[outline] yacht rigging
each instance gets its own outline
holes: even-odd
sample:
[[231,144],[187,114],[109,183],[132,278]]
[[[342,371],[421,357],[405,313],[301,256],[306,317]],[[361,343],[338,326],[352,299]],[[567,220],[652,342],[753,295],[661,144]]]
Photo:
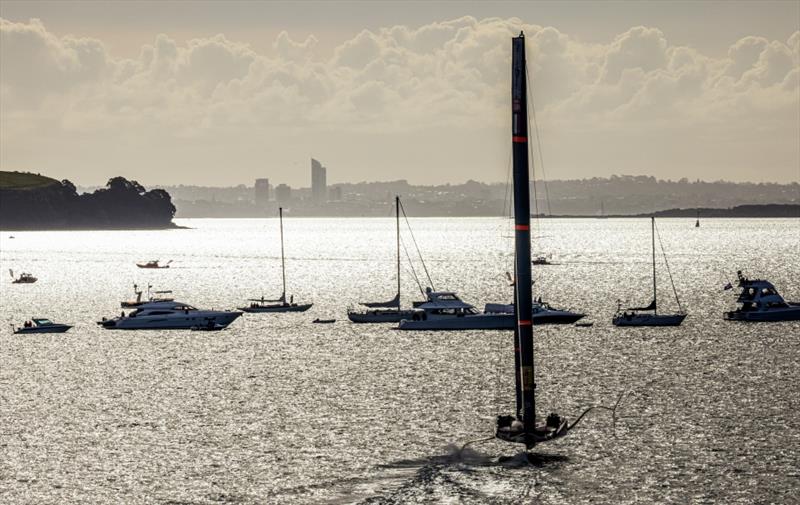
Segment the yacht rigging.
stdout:
[[287,302],[286,295],[286,278],[283,225],[283,208],[279,207],[279,218],[281,253],[282,295],[276,299],[253,298],[247,300],[251,303],[247,306],[238,309],[250,313],[256,313],[271,312],[275,313],[282,312],[303,312],[309,309],[313,305],[312,303],[302,304],[295,303],[293,294]]

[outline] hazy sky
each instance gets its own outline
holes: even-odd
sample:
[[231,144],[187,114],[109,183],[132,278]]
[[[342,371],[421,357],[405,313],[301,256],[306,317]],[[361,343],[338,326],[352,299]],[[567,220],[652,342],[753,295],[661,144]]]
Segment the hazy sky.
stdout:
[[547,179],[557,179],[644,173],[658,177],[800,182],[800,2],[408,2],[19,2],[0,0],[0,167],[4,170],[30,170],[88,185],[104,183],[110,176],[123,175],[147,184],[235,185],[263,177],[297,186],[309,184],[311,155],[327,165],[329,182],[404,179],[417,183],[505,181],[511,145],[509,137],[510,37],[525,29],[530,73]]

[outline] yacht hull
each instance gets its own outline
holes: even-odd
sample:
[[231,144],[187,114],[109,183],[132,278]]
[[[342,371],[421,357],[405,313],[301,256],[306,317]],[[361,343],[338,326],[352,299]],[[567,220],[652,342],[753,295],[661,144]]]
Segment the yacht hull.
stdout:
[[63,333],[67,331],[73,327],[69,325],[53,324],[55,325],[41,327],[19,328],[14,331],[14,334],[27,334],[50,333]]
[[398,323],[404,319],[412,319],[414,315],[417,311],[413,310],[370,310],[362,312],[349,311],[348,316],[349,320],[355,323]]
[[[516,318],[513,313],[499,314],[486,313],[459,317],[442,318],[423,320],[411,320],[405,319],[400,321],[399,329],[406,330],[471,330],[475,329],[490,330],[513,330],[516,324]],[[559,324],[571,324],[581,319],[585,315],[561,311],[550,311],[532,315],[532,325]]]
[[294,312],[304,312],[311,308],[313,304],[291,304],[289,305],[257,306],[258,307],[241,307],[239,310],[250,313],[271,313]]
[[724,319],[731,321],[760,322],[767,322],[790,321],[800,320],[800,304],[792,304],[787,308],[772,309],[764,311],[731,311],[724,313]]
[[475,315],[467,315],[460,317],[454,317],[420,320],[411,320],[405,319],[400,321],[398,328],[402,330],[426,330],[431,331],[476,330],[504,330],[513,329],[514,325],[514,315],[499,315],[477,314]]
[[239,312],[207,311],[197,314],[179,314],[166,317],[159,315],[117,318],[99,322],[105,329],[120,330],[153,330],[176,329],[189,330],[200,327],[208,327],[210,322],[213,327],[219,326],[226,327],[243,314]]
[[615,326],[625,327],[638,326],[680,326],[687,314],[634,314],[629,316],[622,315],[616,316],[612,321]]

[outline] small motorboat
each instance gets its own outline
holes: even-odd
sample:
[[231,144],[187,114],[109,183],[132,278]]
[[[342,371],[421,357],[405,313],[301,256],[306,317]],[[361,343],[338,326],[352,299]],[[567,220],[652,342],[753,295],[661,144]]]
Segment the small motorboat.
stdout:
[[160,269],[169,268],[170,264],[173,260],[169,260],[166,264],[160,264],[159,260],[152,260],[147,262],[141,263],[136,263],[137,267],[147,269]]
[[324,319],[316,318],[316,319],[312,321],[312,323],[321,324],[331,324],[336,322],[336,319]]
[[15,279],[13,270],[10,269],[9,271],[12,278],[12,284],[24,284],[35,283],[38,279],[29,273],[22,273]]
[[550,261],[552,258],[552,254],[548,255],[539,255],[535,257],[531,261],[532,265],[538,266],[549,265],[555,265]]
[[741,271],[738,271],[738,286],[742,289],[736,301],[741,306],[733,311],[724,312],[724,319],[731,321],[742,321],[755,322],[800,320],[800,303],[792,302],[786,302],[769,281],[758,279],[749,279],[743,276]]
[[63,333],[69,330],[73,326],[53,322],[49,319],[45,318],[33,318],[29,321],[26,321],[24,325],[21,327],[14,329],[13,333],[16,334],[45,333]]

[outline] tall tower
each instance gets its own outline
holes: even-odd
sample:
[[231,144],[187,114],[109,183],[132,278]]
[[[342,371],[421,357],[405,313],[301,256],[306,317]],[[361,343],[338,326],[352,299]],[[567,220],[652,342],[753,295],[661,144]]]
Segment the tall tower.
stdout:
[[259,178],[255,180],[254,192],[255,200],[255,204],[260,207],[265,207],[269,199],[269,178]]
[[312,158],[311,161],[311,176],[312,196],[314,201],[321,203],[325,202],[327,199],[326,168],[318,161]]

